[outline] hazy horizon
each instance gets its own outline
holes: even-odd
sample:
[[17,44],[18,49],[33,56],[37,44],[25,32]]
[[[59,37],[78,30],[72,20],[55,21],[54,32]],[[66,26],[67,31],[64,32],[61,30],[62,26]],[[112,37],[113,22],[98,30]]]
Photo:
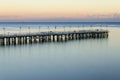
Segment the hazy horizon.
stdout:
[[0,22],[120,22],[120,9],[119,11],[120,5],[119,6],[120,0],[0,0],[1,1],[0,6]]

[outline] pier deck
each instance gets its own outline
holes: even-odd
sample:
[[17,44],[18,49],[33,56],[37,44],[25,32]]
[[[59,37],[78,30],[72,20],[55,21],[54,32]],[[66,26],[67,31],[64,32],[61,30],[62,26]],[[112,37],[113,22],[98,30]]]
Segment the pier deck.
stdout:
[[107,38],[108,36],[109,31],[107,30],[80,30],[78,31],[71,31],[57,32],[53,31],[55,32],[49,31],[51,32],[41,32],[29,33],[19,34],[21,33],[17,34],[11,34],[7,35],[3,34],[0,35],[0,45],[12,45],[23,44],[27,44],[39,42],[59,41],[75,40],[76,39],[91,38]]

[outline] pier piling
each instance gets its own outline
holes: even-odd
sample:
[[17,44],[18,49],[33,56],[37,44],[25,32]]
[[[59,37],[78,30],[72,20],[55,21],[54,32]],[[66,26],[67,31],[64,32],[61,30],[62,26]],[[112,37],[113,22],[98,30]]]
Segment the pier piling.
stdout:
[[105,30],[81,30],[77,31],[71,31],[57,32],[58,31],[52,32],[46,32],[42,33],[44,32],[40,33],[41,32],[37,33],[33,33],[35,34],[31,33],[27,34],[27,33],[23,35],[22,36],[20,31],[20,34],[12,35],[8,34],[10,35],[0,35],[0,45],[10,45],[25,44],[37,43],[44,42],[49,42],[54,41],[52,42],[61,41],[76,40],[81,39],[96,38],[108,38],[109,34],[108,36],[109,31]]

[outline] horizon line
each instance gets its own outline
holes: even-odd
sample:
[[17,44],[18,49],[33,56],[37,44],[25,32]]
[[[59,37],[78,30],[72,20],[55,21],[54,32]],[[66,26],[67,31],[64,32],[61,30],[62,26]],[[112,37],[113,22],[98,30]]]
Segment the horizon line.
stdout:
[[71,22],[76,23],[120,23],[120,21],[116,22],[117,21],[113,22],[115,21],[62,21],[64,22],[58,21],[51,21],[53,22],[47,21],[0,21],[0,23],[15,23],[13,22],[20,23],[27,23],[25,22],[31,23],[29,22],[36,23],[73,23]]

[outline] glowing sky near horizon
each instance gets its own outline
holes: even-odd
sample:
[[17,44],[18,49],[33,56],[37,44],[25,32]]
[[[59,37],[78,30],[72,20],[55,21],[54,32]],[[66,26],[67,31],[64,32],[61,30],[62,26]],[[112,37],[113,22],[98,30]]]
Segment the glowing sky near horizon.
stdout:
[[98,19],[98,20],[111,21],[119,21],[120,7],[120,0],[0,0],[0,21],[94,21]]

